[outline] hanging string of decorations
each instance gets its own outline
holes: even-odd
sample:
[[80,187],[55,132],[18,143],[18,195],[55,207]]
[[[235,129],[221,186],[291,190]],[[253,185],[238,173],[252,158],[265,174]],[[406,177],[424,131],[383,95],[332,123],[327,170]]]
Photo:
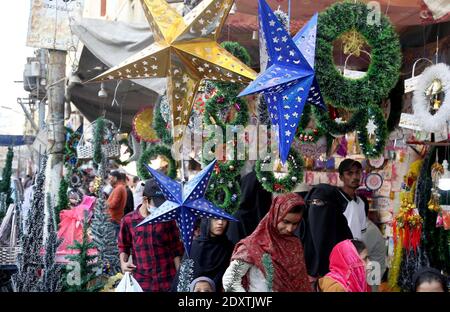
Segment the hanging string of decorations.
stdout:
[[318,127],[311,129],[307,128],[310,121],[313,115],[312,112],[312,105],[306,105],[300,120],[299,125],[297,128],[296,135],[297,139],[302,143],[306,144],[307,143],[316,143],[319,139],[321,137],[325,134],[325,132],[322,127]]
[[382,156],[388,135],[387,124],[383,112],[381,108],[377,106],[370,106],[364,111],[364,114],[361,114],[361,118],[357,122],[357,131],[359,144],[361,148],[364,155],[368,158],[374,158]]
[[[257,177],[262,185],[268,192],[277,193],[284,193],[291,192],[297,184],[303,182],[303,177],[304,163],[302,158],[295,149],[291,148],[288,156],[287,163],[283,166],[279,160],[275,160],[275,170],[267,168],[263,169],[263,165],[268,166],[271,162],[271,156],[267,156],[264,160],[259,160],[256,162],[255,169]],[[287,167],[287,173],[286,170],[286,165]]]
[[[374,103],[379,103],[388,96],[390,91],[395,85],[399,78],[402,59],[401,48],[398,36],[388,18],[383,14],[371,11],[367,4],[348,0],[343,2],[334,4],[319,15],[317,41],[316,66],[317,79],[321,87],[321,91],[326,101],[338,108],[343,108],[354,111]],[[350,79],[343,77],[334,64],[333,55],[333,42],[342,35],[349,32],[355,32],[361,35],[366,41],[371,50],[371,60],[366,75],[358,79]]]

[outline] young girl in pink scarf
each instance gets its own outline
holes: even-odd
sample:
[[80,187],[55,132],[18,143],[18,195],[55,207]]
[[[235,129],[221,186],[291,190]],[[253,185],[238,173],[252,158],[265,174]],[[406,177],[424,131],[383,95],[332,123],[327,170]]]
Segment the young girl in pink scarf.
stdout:
[[325,292],[369,292],[369,288],[366,279],[366,266],[369,260],[367,249],[363,242],[356,240],[344,240],[336,245],[333,249],[330,255],[330,264],[329,266],[330,272],[318,281],[318,291]]

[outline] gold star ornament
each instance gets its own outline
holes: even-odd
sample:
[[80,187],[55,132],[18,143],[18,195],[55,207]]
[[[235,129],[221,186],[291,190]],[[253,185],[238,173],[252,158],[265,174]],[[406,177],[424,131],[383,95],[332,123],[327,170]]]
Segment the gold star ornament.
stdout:
[[[179,14],[164,0],[141,0],[148,21],[154,36],[155,42],[140,52],[95,78],[91,81],[119,80],[126,79],[168,77],[167,95],[172,109],[172,118],[173,128],[187,125],[198,89],[202,79],[207,79],[225,82],[248,83],[256,78],[257,73],[247,66],[219,45],[217,41],[224,23],[233,4],[233,0],[204,0],[194,9],[190,13],[183,17]],[[180,139],[182,135],[182,130],[177,133],[173,133],[175,140]]]

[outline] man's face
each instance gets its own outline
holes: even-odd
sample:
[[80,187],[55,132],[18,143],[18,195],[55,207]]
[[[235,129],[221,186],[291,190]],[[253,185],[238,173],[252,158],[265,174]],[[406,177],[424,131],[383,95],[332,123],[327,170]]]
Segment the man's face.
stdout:
[[289,236],[294,235],[294,233],[298,226],[302,218],[302,214],[300,213],[288,213],[283,219],[282,221],[277,224],[277,227],[278,231],[281,235],[285,235]]
[[342,175],[340,175],[340,178],[344,185],[345,186],[352,189],[356,189],[359,187],[360,183],[362,170],[356,166],[353,166],[350,170],[344,171]]
[[213,292],[211,285],[208,282],[204,281],[200,281],[196,283],[194,290],[194,292]]
[[108,182],[109,182],[111,186],[115,186],[115,185],[117,182],[117,178],[111,175],[109,175]]
[[226,220],[218,219],[211,219],[210,232],[212,235],[213,236],[218,236],[223,235],[224,232],[227,225],[227,221]]

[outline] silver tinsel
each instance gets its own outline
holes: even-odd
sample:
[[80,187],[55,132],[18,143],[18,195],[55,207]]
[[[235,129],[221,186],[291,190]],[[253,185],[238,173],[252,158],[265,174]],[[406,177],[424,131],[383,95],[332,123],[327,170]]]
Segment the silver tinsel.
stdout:
[[181,264],[180,268],[179,281],[177,287],[177,292],[188,292],[190,291],[189,286],[192,281],[193,281],[194,261],[193,259],[185,259]]

